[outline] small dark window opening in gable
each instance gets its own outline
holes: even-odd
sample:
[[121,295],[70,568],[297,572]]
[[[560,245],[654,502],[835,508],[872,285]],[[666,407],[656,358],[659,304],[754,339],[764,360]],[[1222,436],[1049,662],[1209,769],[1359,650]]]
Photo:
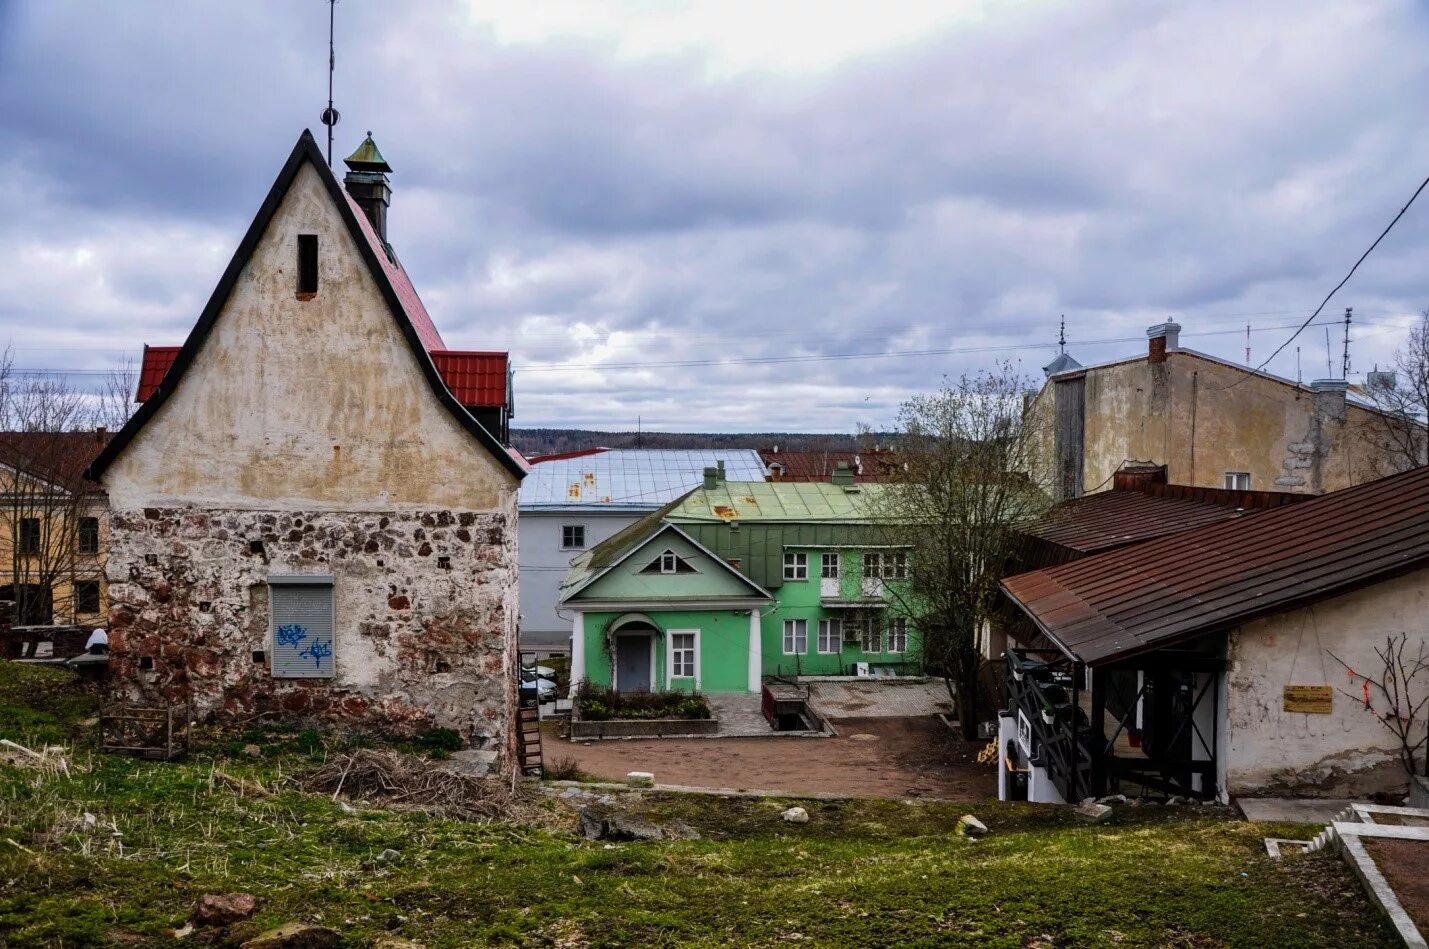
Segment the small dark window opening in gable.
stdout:
[[318,291],[318,236],[310,234],[300,234],[298,238],[298,284],[297,293],[301,299],[311,298]]

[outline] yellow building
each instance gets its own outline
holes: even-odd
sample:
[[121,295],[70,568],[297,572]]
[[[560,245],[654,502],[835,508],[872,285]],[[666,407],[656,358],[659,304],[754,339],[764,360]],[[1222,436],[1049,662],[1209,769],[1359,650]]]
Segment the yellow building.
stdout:
[[1129,461],[1167,466],[1170,483],[1206,487],[1320,494],[1360,483],[1405,467],[1381,437],[1386,416],[1340,379],[1318,380],[1305,385],[1180,347],[1178,323],[1170,322],[1148,328],[1148,349],[1145,355],[1084,367],[1065,353],[1044,369],[1048,380],[1035,398],[1033,412],[1041,445],[1041,480],[1059,501],[1108,488],[1116,471]]
[[72,625],[105,626],[107,595],[104,573],[108,519],[106,499],[101,487],[84,479],[81,472],[108,441],[107,432],[0,432],[0,600],[14,601],[14,626]]

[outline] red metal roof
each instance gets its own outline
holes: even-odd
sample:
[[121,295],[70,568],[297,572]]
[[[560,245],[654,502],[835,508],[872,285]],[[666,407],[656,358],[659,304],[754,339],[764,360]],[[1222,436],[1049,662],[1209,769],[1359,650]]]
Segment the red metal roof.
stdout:
[[[500,407],[506,406],[508,354],[503,352],[471,352],[438,350],[431,352],[437,370],[452,393],[462,405],[469,408]],[[146,346],[141,366],[136,401],[143,402],[152,396],[164,379],[178,354],[180,346]]]
[[1102,663],[1205,633],[1225,630],[1255,618],[1293,608],[1429,564],[1429,466],[1281,507],[1259,511],[1162,538],[1003,580],[1002,590],[1049,636],[1067,652],[1091,664]]
[[504,352],[488,352],[436,350],[430,352],[438,371],[452,393],[464,407],[501,407],[507,405],[508,391],[508,354]]
[[1312,495],[1257,491],[1240,491],[1154,483],[1147,483],[1089,495],[1059,504],[1023,532],[1078,554],[1104,551],[1178,533],[1208,524],[1237,517],[1239,511],[1258,510],[1312,499]]
[[179,346],[153,346],[145,345],[144,349],[135,401],[142,403],[152,396],[164,379],[181,349]]
[[445,344],[410,279],[390,249],[376,234],[366,214],[345,189],[342,193],[354,212],[361,232],[371,246],[376,258],[386,275],[400,304],[422,343],[429,352],[446,349]]
[[760,451],[760,457],[770,469],[770,479],[774,481],[809,482],[829,482],[839,462],[846,463],[855,474],[855,481],[860,484],[886,480],[891,474],[890,466],[894,465],[889,452],[877,450],[864,451],[834,450],[827,451],[811,450],[788,451],[775,449]]

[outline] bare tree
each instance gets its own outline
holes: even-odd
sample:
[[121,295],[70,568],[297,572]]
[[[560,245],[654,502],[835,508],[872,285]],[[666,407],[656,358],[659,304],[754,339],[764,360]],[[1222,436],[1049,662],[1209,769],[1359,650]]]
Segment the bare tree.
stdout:
[[0,482],[0,598],[14,600],[16,624],[46,624],[94,616],[101,612],[100,524],[103,514],[103,497],[83,480],[82,471],[103,446],[103,438],[89,428],[93,417],[90,397],[69,387],[62,379],[44,376],[24,376],[14,369],[11,350],[0,354]]
[[138,382],[138,371],[132,358],[127,357],[119,366],[109,370],[91,406],[91,427],[116,432],[125,425],[133,413]]
[[1419,756],[1429,742],[1429,719],[1425,716],[1429,703],[1429,686],[1422,682],[1416,687],[1416,679],[1429,668],[1429,658],[1424,640],[1420,640],[1414,653],[1409,653],[1407,633],[1387,636],[1384,649],[1375,648],[1381,666],[1370,675],[1356,671],[1337,656],[1331,655],[1360,685],[1358,692],[1339,690],[1358,703],[1391,731],[1399,741],[1401,762],[1409,775],[1429,774],[1429,757],[1421,766]]
[[907,582],[886,587],[919,632],[924,666],[942,675],[957,708],[964,737],[973,738],[983,710],[979,706],[987,625],[999,602],[998,583],[1020,540],[1013,527],[1040,514],[1048,504],[1048,495],[1033,479],[1036,446],[1034,416],[1023,400],[1032,383],[1005,362],[993,370],[947,382],[939,391],[914,398],[901,406],[894,480],[876,495],[882,524],[891,542],[908,549]]
[[1365,436],[1381,462],[1382,474],[1390,474],[1429,463],[1429,432],[1426,428],[1426,417],[1429,413],[1429,308],[1425,308],[1402,347],[1396,352],[1392,372],[1371,372],[1367,380],[1367,394],[1380,410]]

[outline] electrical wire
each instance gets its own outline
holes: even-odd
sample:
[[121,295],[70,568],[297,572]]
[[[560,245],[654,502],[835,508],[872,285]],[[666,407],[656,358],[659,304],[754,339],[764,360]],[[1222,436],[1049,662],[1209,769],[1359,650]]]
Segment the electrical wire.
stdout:
[[[1310,325],[1334,296],[1351,278],[1360,266],[1390,232],[1429,184],[1429,177],[1426,177],[1405,204],[1374,241],[1357,260],[1342,280],[1331,290],[1307,319],[1256,368],[1255,372],[1260,372]],[[1247,377],[1243,376],[1225,388],[1231,388]]]

